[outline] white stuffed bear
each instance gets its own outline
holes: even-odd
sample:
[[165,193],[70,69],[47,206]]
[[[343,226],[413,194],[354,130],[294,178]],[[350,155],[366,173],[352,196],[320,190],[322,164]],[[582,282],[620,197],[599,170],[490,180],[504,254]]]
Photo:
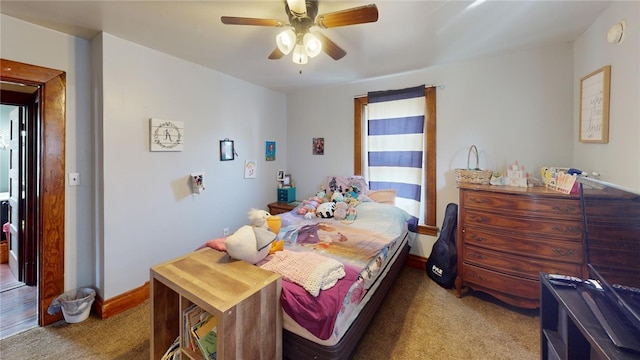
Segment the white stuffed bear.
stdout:
[[252,209],[249,212],[249,218],[252,225],[245,225],[241,227],[234,233],[225,239],[225,243],[226,251],[232,258],[246,261],[253,264],[257,263],[266,257],[271,249],[271,243],[275,240],[277,235],[268,229],[267,218],[271,216],[267,211]]

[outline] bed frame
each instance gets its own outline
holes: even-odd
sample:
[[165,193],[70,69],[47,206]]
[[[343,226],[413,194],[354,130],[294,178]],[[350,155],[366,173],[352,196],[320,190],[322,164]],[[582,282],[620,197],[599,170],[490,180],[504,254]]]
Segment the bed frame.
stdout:
[[385,278],[376,280],[380,282],[379,287],[371,297],[369,301],[364,307],[349,329],[338,343],[332,346],[323,346],[283,329],[283,355],[284,359],[298,360],[299,359],[316,359],[335,360],[350,359],[364,333],[367,329],[369,324],[376,313],[385,296],[397,277],[405,262],[408,256],[410,247],[406,242],[404,247],[398,250],[400,252],[396,261],[392,264]]

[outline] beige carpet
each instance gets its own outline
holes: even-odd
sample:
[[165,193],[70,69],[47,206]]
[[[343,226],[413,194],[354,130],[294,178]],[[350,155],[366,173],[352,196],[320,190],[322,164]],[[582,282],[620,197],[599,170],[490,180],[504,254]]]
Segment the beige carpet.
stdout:
[[[443,289],[429,279],[424,271],[405,267],[355,353],[354,359],[370,360],[381,359],[539,359],[539,317],[536,311],[519,311],[475,293],[458,300],[452,290]],[[68,324],[63,321],[44,328],[35,328],[0,341],[0,359],[149,359],[149,345],[150,311],[148,301],[142,305],[106,320],[89,319],[79,324]]]

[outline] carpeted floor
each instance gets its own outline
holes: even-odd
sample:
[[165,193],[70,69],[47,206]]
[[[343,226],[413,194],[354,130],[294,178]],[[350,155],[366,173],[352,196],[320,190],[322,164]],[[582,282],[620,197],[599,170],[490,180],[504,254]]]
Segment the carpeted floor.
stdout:
[[[477,293],[466,295],[461,299],[456,298],[452,290],[443,289],[429,279],[424,271],[405,267],[383,303],[377,315],[356,351],[354,359],[370,360],[383,359],[539,359],[539,317],[537,311],[524,311],[515,309]],[[78,324],[68,324],[63,321],[47,327],[32,329],[0,341],[0,359],[107,359],[112,360],[149,359],[150,306],[148,301],[142,305],[106,320],[98,320],[92,317]]]

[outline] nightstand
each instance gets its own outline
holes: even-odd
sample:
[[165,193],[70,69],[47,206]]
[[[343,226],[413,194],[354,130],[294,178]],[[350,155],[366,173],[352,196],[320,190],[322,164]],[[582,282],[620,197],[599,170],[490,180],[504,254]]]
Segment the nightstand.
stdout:
[[217,360],[238,359],[282,359],[282,309],[280,305],[281,285],[281,276],[240,260],[233,260],[225,253],[206,248],[152,267],[150,283],[151,313],[151,334],[150,338],[151,360],[160,359],[176,338],[180,337],[180,350],[182,359],[202,359],[202,354],[198,349],[192,350],[189,346],[189,334],[184,328],[184,312],[194,304],[202,308],[215,317],[217,324]]
[[289,203],[281,202],[273,202],[269,204],[268,205],[269,212],[271,215],[275,215],[291,211],[292,210],[297,206],[296,202]]

